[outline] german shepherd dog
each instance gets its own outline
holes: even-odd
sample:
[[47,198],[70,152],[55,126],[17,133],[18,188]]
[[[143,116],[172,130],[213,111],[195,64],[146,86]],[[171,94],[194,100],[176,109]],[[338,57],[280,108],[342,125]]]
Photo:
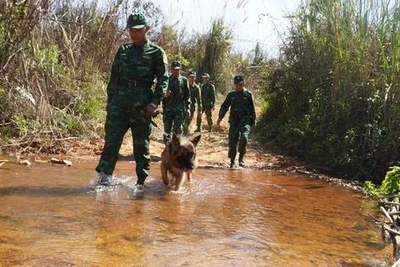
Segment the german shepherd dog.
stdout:
[[[201,137],[200,133],[190,138],[183,137],[179,135],[173,134],[170,142],[166,146],[162,153],[161,158],[161,173],[163,181],[166,186],[175,185],[175,190],[179,191],[183,185],[186,176],[188,181],[190,181],[193,170],[195,169],[197,164],[196,157],[196,147]],[[172,174],[172,179],[169,178],[168,173]],[[175,183],[172,181],[175,180]]]

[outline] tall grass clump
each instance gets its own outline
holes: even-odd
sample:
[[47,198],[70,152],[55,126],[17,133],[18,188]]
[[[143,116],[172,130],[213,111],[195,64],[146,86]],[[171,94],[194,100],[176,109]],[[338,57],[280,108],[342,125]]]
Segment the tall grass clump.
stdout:
[[292,17],[288,37],[282,49],[281,57],[269,76],[269,83],[264,93],[268,105],[264,118],[264,130],[268,139],[276,141],[289,151],[330,170],[334,173],[343,175],[351,179],[380,181],[390,166],[398,164],[400,149],[400,25],[400,2],[387,0],[378,1],[340,0],[309,0],[302,4]]
[[178,32],[173,26],[164,26],[160,32],[154,38],[156,43],[163,47],[167,54],[169,61],[176,60],[180,60],[183,66],[183,72],[194,70],[198,72],[197,81],[201,83],[201,74],[205,72],[209,73],[211,77],[211,82],[215,84],[217,93],[225,93],[230,86],[234,67],[231,63],[232,56],[231,50],[233,34],[231,28],[225,24],[223,18],[219,18],[211,21],[209,30],[205,33],[186,32],[185,29]]
[[150,1],[140,1],[114,0],[102,5],[97,1],[77,1],[23,0],[19,1],[0,1],[0,147],[16,146],[30,143],[34,140],[62,139],[72,136],[98,137],[98,133],[102,133],[103,121],[105,117],[104,106],[106,96],[105,87],[116,51],[120,45],[128,39],[124,32],[127,16],[134,11],[140,10],[152,16],[157,23],[161,18],[161,10]]

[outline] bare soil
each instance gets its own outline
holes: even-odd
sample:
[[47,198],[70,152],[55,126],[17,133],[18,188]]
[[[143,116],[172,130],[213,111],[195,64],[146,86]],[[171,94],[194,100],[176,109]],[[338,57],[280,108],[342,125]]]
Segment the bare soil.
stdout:
[[[201,138],[197,150],[197,155],[200,166],[215,167],[229,167],[228,150],[228,131],[229,127],[227,116],[222,122],[220,127],[214,126],[212,132],[208,132],[205,117],[203,114],[203,128],[201,134]],[[270,152],[256,142],[254,133],[250,133],[250,138],[247,152],[245,156],[246,167],[258,169],[270,169],[279,170],[286,169],[290,167],[294,168],[298,165],[293,159],[285,157],[279,154]],[[62,150],[59,156],[71,159],[85,159],[98,160],[104,144],[104,140],[100,139],[89,142],[75,140],[64,142],[63,146],[66,146]],[[163,126],[161,116],[159,116],[153,120],[160,127],[153,127],[153,131],[150,146],[151,157],[153,162],[160,161],[161,154],[165,146],[163,142]],[[131,132],[128,130],[120,150],[120,159],[133,160],[132,151],[133,153],[133,142]],[[213,118],[215,122],[218,115],[217,110],[214,110]],[[191,127],[192,134],[195,127],[193,120]]]

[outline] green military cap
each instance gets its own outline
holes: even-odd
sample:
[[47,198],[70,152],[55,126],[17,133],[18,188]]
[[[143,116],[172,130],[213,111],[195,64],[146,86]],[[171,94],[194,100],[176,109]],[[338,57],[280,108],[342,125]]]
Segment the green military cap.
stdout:
[[142,28],[146,26],[148,21],[147,22],[147,17],[142,13],[136,13],[129,15],[127,22],[127,28],[131,28],[138,29]]
[[194,71],[190,71],[189,74],[189,76],[196,76],[196,72]]
[[207,73],[203,73],[202,77],[210,78],[210,75]]
[[244,79],[243,76],[238,75],[234,77],[234,84],[237,84],[244,83]]
[[181,69],[181,63],[178,61],[173,61],[171,64],[171,68],[174,69]]

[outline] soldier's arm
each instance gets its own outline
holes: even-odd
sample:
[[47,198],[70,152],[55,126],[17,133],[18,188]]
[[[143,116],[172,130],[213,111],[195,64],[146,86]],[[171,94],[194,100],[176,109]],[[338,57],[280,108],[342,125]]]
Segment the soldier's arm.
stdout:
[[107,104],[110,104],[112,101],[118,85],[119,81],[118,61],[119,55],[122,48],[120,47],[118,50],[113,63],[109,80],[107,87]]
[[183,77],[183,83],[182,87],[183,95],[184,99],[185,107],[186,110],[190,110],[191,101],[191,97],[187,78]]
[[193,112],[198,104],[197,103],[196,92],[194,92],[190,89],[189,88],[190,92],[191,106],[191,111]]
[[203,104],[204,99],[203,99],[205,96],[206,95],[204,90],[204,86],[203,83],[200,87],[201,97],[200,99]]
[[196,95],[197,99],[198,111],[201,112],[202,110],[202,105],[201,94],[201,90],[199,86],[197,86],[197,97]]
[[250,93],[250,102],[249,106],[250,104],[249,111],[250,109],[250,114],[252,117],[250,122],[250,126],[251,126],[255,125],[256,115],[255,110],[254,101],[252,93]]
[[152,98],[149,102],[155,105],[158,106],[160,102],[164,95],[165,95],[168,84],[167,60],[167,58],[165,52],[161,49],[160,48],[160,53],[157,53],[155,65],[155,75],[157,80],[157,84]]
[[214,108],[215,102],[215,87],[213,84],[211,87],[212,91],[211,89],[211,101],[212,103],[211,102],[212,108]]
[[221,106],[220,111],[219,109],[219,113],[218,120],[220,121],[222,120],[229,109],[229,108],[231,104],[231,94],[229,93]]

